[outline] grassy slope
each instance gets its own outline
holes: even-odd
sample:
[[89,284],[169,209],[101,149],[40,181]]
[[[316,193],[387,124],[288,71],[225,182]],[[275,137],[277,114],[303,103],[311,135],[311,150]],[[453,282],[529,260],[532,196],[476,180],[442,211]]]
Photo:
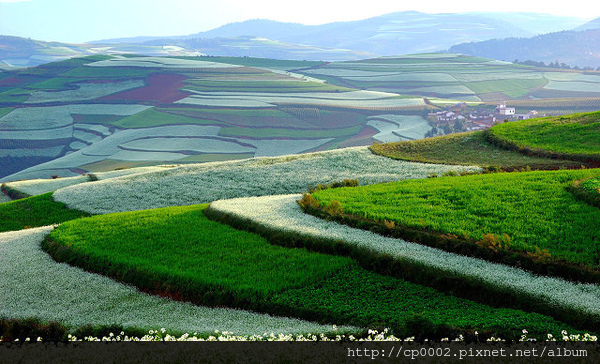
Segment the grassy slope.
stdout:
[[204,125],[209,124],[213,125],[218,123],[211,120],[205,120],[184,116],[165,113],[153,109],[149,109],[142,112],[121,119],[111,123],[114,125],[121,128],[143,128],[168,125],[183,124],[193,124]]
[[575,264],[581,264],[597,269],[600,262],[598,258],[600,250],[600,210],[577,199],[565,189],[575,180],[600,175],[600,169],[570,171],[542,171],[523,173],[508,173],[439,178],[351,188],[324,190],[312,195],[325,206],[333,200],[340,201],[345,213],[380,221],[393,221],[401,226],[444,234],[452,234],[481,242],[486,234],[500,235],[508,234],[513,249],[536,253],[536,247],[547,250],[554,257],[564,259]]
[[262,296],[287,288],[305,284],[319,277],[330,275],[334,271],[350,263],[348,259],[310,253],[300,249],[287,249],[269,244],[258,236],[239,231],[209,220],[201,213],[207,205],[200,205],[131,212],[114,215],[100,215],[63,224],[51,233],[50,238],[90,257],[100,271],[108,264],[116,270],[113,275],[127,274],[135,272],[148,272],[151,280],[160,280],[163,284],[176,286],[183,291],[189,290],[201,294],[208,287],[243,295],[252,292]]
[[600,162],[600,112],[595,112],[555,117],[534,119],[496,125],[489,130],[490,135],[496,140],[525,153],[540,151],[540,155],[549,155],[556,154],[564,158],[576,158],[580,160],[592,159]]
[[25,228],[36,227],[60,223],[86,216],[90,215],[76,210],[68,209],[64,203],[55,202],[52,198],[52,193],[45,194],[0,204],[0,232],[20,230]]
[[553,169],[580,166],[582,162],[559,160],[548,158],[541,158],[524,155],[516,151],[507,150],[494,146],[486,141],[482,131],[469,132],[405,142],[377,144],[370,147],[371,151],[377,154],[395,159],[431,163],[478,165],[484,167],[494,166],[509,170],[523,168],[528,166],[534,169]]
[[[206,219],[202,213],[205,206],[188,206],[97,216],[65,223],[51,233],[50,238],[82,255],[75,265],[86,261],[86,268],[114,276],[147,289],[193,300],[200,303],[226,304],[248,308],[262,307],[273,313],[292,313],[306,318],[347,322],[360,325],[385,325],[399,329],[414,315],[422,315],[436,325],[447,324],[454,327],[506,333],[510,331],[515,338],[523,327],[536,334],[557,333],[568,326],[544,316],[508,309],[498,309],[440,293],[434,290],[395,278],[380,276],[365,270],[349,259],[271,245],[258,236],[231,228]],[[70,259],[70,254],[59,248],[52,254]]]

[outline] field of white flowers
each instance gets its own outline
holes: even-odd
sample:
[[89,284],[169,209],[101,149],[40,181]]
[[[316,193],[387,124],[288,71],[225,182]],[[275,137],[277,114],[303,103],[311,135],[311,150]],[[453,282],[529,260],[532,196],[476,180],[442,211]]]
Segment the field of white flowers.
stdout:
[[92,63],[85,65],[92,67],[140,67],[163,68],[236,68],[241,66],[223,63],[197,60],[190,60],[167,57],[125,57],[117,56],[111,59]]
[[346,179],[358,179],[363,185],[371,182],[394,181],[415,178],[424,178],[433,173],[442,173],[452,170],[479,171],[479,167],[467,167],[427,164],[396,161],[372,154],[365,146],[330,151],[269,158],[255,158],[250,160],[183,165],[175,168],[138,174],[124,177],[76,185],[60,189],[54,193],[55,200],[65,203],[70,207],[96,214],[147,209],[170,206],[206,203],[219,199],[249,196],[262,196],[305,192],[308,187],[321,183],[330,183]]
[[[90,181],[87,175],[79,175],[77,176],[53,179],[31,179],[12,182],[7,185],[29,195],[37,195],[57,190],[66,187]],[[128,175],[157,171],[161,171],[167,168],[172,168],[172,166],[154,166],[152,167],[141,167],[130,169],[126,169],[107,172],[102,172],[94,173],[98,180],[102,180],[111,178],[115,178]]]
[[[185,332],[212,333],[216,330],[232,332],[238,335],[248,335],[268,333],[283,334],[305,334],[311,332],[334,332],[333,327],[295,319],[277,317],[240,310],[204,307],[175,301],[143,293],[130,286],[118,283],[111,279],[76,268],[63,263],[57,263],[41,249],[41,242],[53,227],[43,227],[0,234],[0,289],[2,300],[0,307],[0,317],[21,318],[33,317],[42,320],[53,320],[72,326],[120,324],[124,327],[136,327],[148,330],[160,326],[172,331]],[[340,332],[355,331],[353,327],[339,327]]]
[[311,92],[303,93],[279,93],[275,94],[263,93],[225,92],[212,92],[210,93],[187,90],[195,94],[176,102],[176,103],[200,105],[221,106],[233,106],[254,105],[258,107],[266,105],[288,104],[317,105],[321,106],[381,108],[414,106],[419,105],[424,105],[422,98],[401,98],[396,94],[372,91],[356,91],[337,93]]
[[278,196],[250,197],[211,202],[211,209],[254,221],[259,224],[273,229],[292,232],[297,234],[342,240],[352,245],[366,248],[372,251],[411,261],[459,276],[473,278],[496,288],[501,292],[511,291],[524,293],[557,309],[572,309],[595,315],[600,315],[600,285],[573,283],[560,279],[534,275],[523,270],[456,254],[399,239],[389,238],[363,230],[353,228],[330,221],[323,220],[304,213],[296,202],[302,195],[282,195]]
[[128,81],[125,81],[109,83],[78,83],[78,89],[63,91],[34,91],[31,95],[25,102],[30,104],[52,102],[65,102],[72,101],[91,100],[119,92],[135,88],[141,87],[145,85],[142,80],[132,80]]
[[[53,107],[44,107],[38,108],[30,107],[14,109],[9,113],[0,118],[0,128],[3,132],[11,130],[28,130],[49,129],[65,127],[74,124],[70,114],[69,106],[55,106]],[[7,138],[3,134],[3,139]]]

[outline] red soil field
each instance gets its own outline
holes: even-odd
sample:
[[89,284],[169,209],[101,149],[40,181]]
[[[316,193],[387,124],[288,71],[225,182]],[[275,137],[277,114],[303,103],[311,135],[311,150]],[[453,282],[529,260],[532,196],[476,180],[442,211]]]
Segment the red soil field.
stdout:
[[143,101],[153,101],[159,103],[171,103],[184,98],[189,94],[178,90],[184,86],[183,82],[186,78],[185,76],[178,74],[158,73],[156,74],[152,74],[148,77],[146,86],[114,94],[102,98],[99,100],[120,100]]
[[29,75],[18,75],[16,76],[10,76],[3,79],[0,79],[0,86],[17,86],[29,84],[37,82],[43,80],[38,77]]

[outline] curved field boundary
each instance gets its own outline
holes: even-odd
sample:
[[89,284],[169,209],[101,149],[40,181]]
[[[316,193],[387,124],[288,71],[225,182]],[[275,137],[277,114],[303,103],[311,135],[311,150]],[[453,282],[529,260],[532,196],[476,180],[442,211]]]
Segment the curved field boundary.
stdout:
[[593,206],[600,207],[600,177],[596,177],[587,179],[575,181],[572,185],[568,187],[569,192],[579,199],[588,203]]
[[567,159],[586,162],[600,163],[600,147],[598,127],[600,123],[600,113],[594,112],[557,117],[526,120],[515,123],[505,123],[497,125],[483,132],[487,142],[504,149],[514,150],[526,155],[540,157],[558,159]]
[[476,167],[437,165],[395,161],[391,159],[375,155],[365,147],[356,147],[330,151],[275,157],[256,158],[242,161],[219,162],[185,165],[162,171],[150,172],[112,180],[100,181],[72,186],[56,191],[53,197],[58,201],[66,203],[69,207],[94,213],[105,213],[146,209],[170,206],[208,203],[215,200],[247,196],[257,196],[293,193],[301,193],[309,187],[322,183],[330,183],[348,178],[357,179],[363,184],[374,182],[393,181],[415,178],[425,178],[432,173],[444,173],[451,170],[478,172],[480,168]]
[[130,286],[121,284],[100,275],[89,273],[66,264],[56,263],[41,248],[41,242],[54,227],[43,227],[13,232],[0,233],[0,274],[3,278],[0,282],[0,293],[2,300],[0,307],[0,317],[5,317],[22,319],[33,317],[43,320],[57,321],[67,326],[78,327],[86,325],[98,326],[118,324],[124,327],[134,327],[144,329],[155,329],[162,327],[178,332],[213,333],[217,330],[232,332],[236,334],[289,333],[332,332],[332,327],[295,319],[275,317],[240,310],[202,307],[142,293]]
[[284,195],[280,196],[254,197],[215,201],[205,212],[213,218],[241,228],[245,227],[270,238],[274,243],[309,247],[309,248],[335,254],[350,255],[366,268],[380,272],[394,275],[477,301],[540,312],[579,327],[597,327],[600,322],[600,287],[592,284],[578,284],[555,278],[537,276],[519,269],[447,252],[398,239],[388,238],[366,231],[323,220],[303,213],[296,202],[302,195]]

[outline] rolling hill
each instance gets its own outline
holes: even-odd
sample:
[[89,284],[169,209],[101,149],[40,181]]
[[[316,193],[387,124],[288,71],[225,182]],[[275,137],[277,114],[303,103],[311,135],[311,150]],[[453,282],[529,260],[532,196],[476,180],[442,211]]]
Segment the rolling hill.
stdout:
[[173,163],[206,162],[324,150],[341,147],[423,138],[432,128],[425,118],[428,112],[462,100],[486,108],[493,108],[497,102],[511,100],[521,113],[536,109],[541,113],[561,114],[596,110],[600,107],[599,76],[592,73],[530,67],[476,57],[434,53],[343,62],[298,61],[243,57],[157,57],[97,55],[45,64],[37,67],[0,73],[0,147],[1,181],[57,176],[65,177],[129,167]]
[[[196,331],[202,338],[218,329],[241,335],[269,332],[297,335],[316,330],[333,336],[350,333],[366,336],[364,328],[388,327],[399,337],[415,336],[415,340],[453,338],[463,334],[463,340],[476,341],[498,336],[517,340],[524,334],[540,339],[554,337],[581,340],[593,339],[596,334],[600,313],[596,298],[598,294],[597,229],[577,229],[579,225],[597,224],[598,208],[573,192],[577,181],[594,186],[600,176],[600,169],[589,169],[478,174],[480,167],[473,167],[402,161],[371,153],[365,146],[332,151],[230,162],[124,170],[97,175],[96,179],[79,177],[15,182],[2,186],[36,195],[23,200],[0,204],[0,214],[20,217],[16,227],[11,219],[0,219],[9,231],[0,234],[3,303],[0,307],[0,317],[27,324],[23,319],[56,320],[71,333],[88,323],[88,333],[106,326],[135,333],[160,326],[175,334]],[[396,209],[408,207],[417,215],[413,228],[440,235],[438,240],[386,236],[385,230],[364,225],[385,204],[395,207],[383,210],[385,220],[379,225],[393,230],[408,225],[393,214]],[[554,120],[538,119],[523,124],[545,132],[544,151],[557,152],[562,140],[583,134],[573,127],[568,134],[551,132],[565,125]],[[324,203],[327,220],[304,213],[297,204],[308,184],[314,186],[312,196],[322,202],[337,198],[344,210]],[[526,136],[510,133],[523,122],[501,124],[488,131],[531,148],[537,146]],[[40,211],[60,226],[19,230],[39,220],[33,214]],[[356,229],[333,221],[344,213],[363,216]],[[568,116],[568,124],[590,125],[598,114]],[[494,161],[497,149],[509,148],[509,143],[492,145],[478,153]],[[131,284],[144,290],[195,303],[191,304],[143,294],[120,282]],[[473,235],[478,249],[458,245],[461,255],[445,251]],[[481,228],[503,223],[505,238],[490,227],[478,241]],[[596,155],[600,146],[596,143],[589,151],[571,150],[574,156]],[[447,149],[432,147],[439,160],[452,158]],[[51,260],[47,253],[56,259],[102,274],[97,275]],[[474,213],[472,218],[450,218],[466,208]],[[562,244],[544,245],[551,230]],[[440,209],[444,211],[443,227],[432,225]],[[427,143],[447,143],[447,138],[432,138]],[[563,228],[574,229],[572,234],[559,235]],[[398,145],[414,145],[426,141],[411,141]],[[536,220],[539,214],[556,217]],[[32,292],[47,292],[43,299]],[[593,187],[585,193],[598,194]],[[569,280],[558,278],[572,273]],[[511,152],[524,153],[525,147]],[[103,287],[101,296],[95,287]]]
[[449,52],[456,52],[470,55],[509,61],[517,59],[522,61],[526,60],[541,61],[546,63],[555,62],[564,63],[572,67],[576,66],[580,68],[591,67],[595,69],[600,67],[600,28],[590,25],[590,29],[577,31],[565,31],[539,35],[531,38],[517,37],[493,39],[479,42],[472,42],[455,45],[449,48]]
[[[177,37],[161,38],[144,37],[101,40],[93,43],[122,43],[156,45],[177,45],[190,49],[197,49],[194,45],[202,42],[207,44],[211,39],[244,37],[253,38],[262,38],[289,44],[306,45],[327,50],[339,49],[382,56],[441,51],[459,43],[511,37],[526,37],[554,31],[569,30],[581,24],[581,19],[533,13],[454,13],[428,14],[412,11],[387,14],[363,20],[331,23],[319,25],[306,25],[294,23],[286,23],[263,19],[257,19],[228,24],[209,31]],[[325,53],[321,56],[317,53],[304,59],[313,60],[333,60]],[[251,56],[277,57],[277,53],[257,55],[251,47],[246,55]]]

